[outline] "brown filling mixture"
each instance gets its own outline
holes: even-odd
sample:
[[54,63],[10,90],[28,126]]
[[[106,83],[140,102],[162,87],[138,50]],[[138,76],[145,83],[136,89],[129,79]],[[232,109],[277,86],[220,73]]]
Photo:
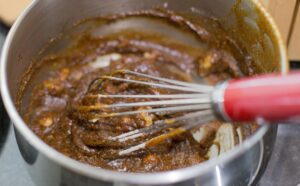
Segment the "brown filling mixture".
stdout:
[[[100,26],[113,24],[119,20],[125,20],[129,18],[140,18],[151,19],[169,25],[189,34],[200,43],[201,47],[191,46],[179,41],[175,38],[168,38],[164,35],[140,31],[132,28],[101,36],[96,36],[88,32],[82,32],[74,38],[71,46],[56,54],[48,56],[39,61],[39,67],[35,69],[31,80],[43,73],[44,78],[34,85],[30,95],[29,104],[24,115],[25,120],[33,131],[46,143],[60,152],[79,161],[95,166],[118,171],[139,172],[151,172],[164,171],[191,166],[203,162],[228,150],[248,136],[255,130],[255,125],[225,125],[218,122],[209,123],[202,127],[167,140],[157,146],[123,157],[114,156],[114,153],[130,144],[105,144],[105,139],[130,131],[150,126],[157,120],[175,117],[171,115],[159,113],[115,117],[93,120],[97,114],[106,110],[88,112],[83,106],[79,109],[78,105],[95,105],[136,101],[129,98],[124,99],[116,98],[107,99],[94,97],[87,98],[87,93],[98,94],[165,94],[170,92],[158,88],[139,86],[131,84],[106,81],[94,88],[92,82],[101,75],[106,75],[119,72],[117,70],[129,70],[166,78],[189,82],[197,82],[215,84],[226,79],[251,74],[254,67],[250,57],[223,31],[217,20],[205,18],[196,22],[171,12],[155,10],[150,10],[123,15],[113,16],[84,21],[80,24],[87,24]],[[145,106],[134,109],[145,109]]]

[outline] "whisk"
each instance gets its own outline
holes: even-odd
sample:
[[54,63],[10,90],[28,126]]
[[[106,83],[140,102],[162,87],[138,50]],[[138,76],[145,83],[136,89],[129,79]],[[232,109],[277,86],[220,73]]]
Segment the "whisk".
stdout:
[[[276,122],[291,122],[300,121],[300,72],[295,72],[288,75],[284,75],[272,74],[227,81],[216,86],[202,85],[163,78],[126,70],[121,70],[109,76],[102,76],[93,81],[90,86],[90,90],[86,97],[110,99],[132,99],[134,102],[126,102],[107,104],[97,104],[79,107],[79,111],[89,113],[89,122],[96,122],[100,119],[149,113],[158,113],[164,115],[171,115],[171,118],[164,119],[155,121],[151,126],[132,131],[116,136],[109,137],[106,141],[117,143],[123,143],[141,138],[146,140],[133,145],[118,152],[119,156],[127,155],[136,151],[157,145],[165,140],[185,132],[201,125],[217,119],[222,121],[231,122],[257,121],[258,119],[262,119],[271,123]],[[112,93],[114,94],[101,94],[101,85],[106,82],[107,83],[116,82],[157,89],[161,90],[165,90],[166,94],[159,94],[146,92],[139,94],[128,92],[124,94]],[[134,110],[138,106],[146,109]],[[167,129],[171,129],[164,133],[160,132]],[[181,114],[176,115],[176,113],[185,113]]]

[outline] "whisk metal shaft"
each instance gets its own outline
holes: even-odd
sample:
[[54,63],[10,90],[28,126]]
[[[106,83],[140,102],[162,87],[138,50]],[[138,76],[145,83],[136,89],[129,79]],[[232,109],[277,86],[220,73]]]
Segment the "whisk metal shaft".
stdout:
[[[168,118],[156,121],[149,127],[136,130],[117,136],[108,138],[109,141],[115,141],[120,143],[124,143],[129,140],[136,140],[143,137],[157,135],[153,137],[153,138],[124,150],[119,151],[120,156],[128,154],[138,150],[158,144],[167,139],[183,133],[195,127],[214,119],[214,116],[211,101],[211,92],[213,91],[213,87],[206,85],[201,85],[158,77],[126,70],[120,70],[109,76],[102,76],[98,78],[98,82],[92,81],[97,83],[93,90],[100,90],[98,86],[102,88],[101,82],[106,81],[119,82],[129,84],[133,84],[151,87],[158,89],[167,90],[175,93],[159,94],[137,94],[133,95],[115,94],[114,95],[102,93],[101,95],[94,92],[86,94],[86,99],[92,99],[93,105],[81,105],[76,108],[82,112],[92,112],[93,118],[88,120],[91,122],[96,123],[102,118],[106,118],[113,117],[152,113],[163,115],[167,114],[182,113],[185,114],[172,118]],[[108,104],[96,102],[103,99],[113,99],[111,98],[122,99],[120,98],[126,99],[130,98],[130,102],[125,102]],[[158,136],[157,134],[162,131],[166,131]],[[111,108],[111,112],[106,110]],[[106,112],[101,113],[102,109]],[[120,75],[117,77],[114,75]],[[123,77],[122,75],[128,75]],[[168,131],[167,129],[173,129]]]
[[101,94],[97,95],[87,95],[87,97],[92,98],[140,98],[157,99],[180,99],[197,98],[206,98],[210,95],[206,94],[181,94],[157,95],[108,95]]
[[213,90],[213,87],[208,85],[200,85],[192,83],[185,82],[174,80],[169,79],[160,77],[157,77],[141,73],[131,71],[127,70],[122,70],[121,72],[138,76],[143,77],[145,77],[154,80],[158,80],[158,81],[172,84],[187,87],[199,89],[202,89],[203,92],[209,92]]
[[183,122],[188,120],[196,118],[200,118],[207,115],[212,115],[212,112],[208,110],[207,111],[203,111],[190,113],[182,116],[171,119],[161,120],[157,121],[150,127],[132,131],[115,137],[111,137],[110,139],[113,140],[117,140],[121,142],[124,142],[131,139],[137,138],[146,134],[153,133],[163,130],[163,129],[177,127],[180,125],[184,125],[183,123],[179,123],[179,122]]
[[177,99],[176,101],[172,100],[155,101],[143,102],[128,103],[124,103],[108,105],[103,104],[105,105],[98,104],[100,105],[95,105],[94,107],[84,106],[79,107],[79,109],[89,110],[94,110],[106,108],[118,108],[135,107],[152,106],[156,106],[179,105],[185,105],[204,104],[208,104],[210,103],[210,99],[208,98],[202,98],[198,99],[194,98],[195,99]]
[[209,90],[198,87],[182,86],[178,85],[174,83],[176,85],[172,85],[164,84],[154,83],[143,81],[134,80],[121,78],[110,76],[101,76],[100,78],[102,79],[118,81],[128,83],[132,83],[136,84],[145,85],[153,87],[158,87],[158,88],[174,90],[181,91],[190,92],[199,93],[204,92],[208,92]]
[[207,113],[207,115],[203,115],[203,116],[200,121],[198,120],[190,120],[187,125],[186,123],[184,126],[180,126],[180,127],[173,130],[172,131],[165,134],[160,135],[149,140],[140,144],[133,146],[127,149],[123,150],[120,151],[119,154],[121,156],[132,153],[133,152],[146,148],[157,145],[158,144],[165,140],[181,134],[195,127],[201,125],[199,124],[204,124],[214,119],[214,115],[213,117],[212,113]]
[[[211,104],[200,104],[198,105],[179,106],[172,107],[168,107],[152,109],[148,109],[133,111],[124,112],[112,113],[106,114],[108,113],[98,114],[94,114],[95,117],[100,118],[114,117],[118,116],[133,115],[144,113],[155,113],[160,112],[169,113],[173,113],[187,111],[200,110],[211,109]],[[96,121],[95,119],[94,121]]]

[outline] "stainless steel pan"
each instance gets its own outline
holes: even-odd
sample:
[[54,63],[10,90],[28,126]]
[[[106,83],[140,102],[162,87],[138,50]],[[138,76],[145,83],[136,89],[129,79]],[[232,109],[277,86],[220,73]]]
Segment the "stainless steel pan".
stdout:
[[39,0],[33,2],[19,18],[9,33],[4,47],[1,64],[1,92],[5,106],[14,124],[18,145],[30,173],[36,184],[40,186],[48,186],[110,185],[114,186],[137,185],[227,185],[249,185],[254,183],[263,172],[273,148],[277,130],[276,125],[263,125],[258,132],[241,145],[217,159],[187,168],[168,172],[149,174],[120,173],[93,167],[81,163],[64,156],[47,145],[36,136],[27,126],[22,119],[15,106],[14,100],[18,91],[20,79],[32,61],[38,56],[39,50],[45,46],[49,39],[71,28],[73,23],[84,18],[151,8],[159,6],[181,12],[193,12],[194,16],[198,16],[200,12],[207,12],[222,20],[223,27],[230,31],[235,30],[233,37],[245,46],[248,51],[255,59],[261,67],[260,73],[275,71],[280,71],[285,74],[288,70],[286,52],[284,45],[279,33],[270,16],[256,0],[187,0],[183,1],[175,0],[83,0]]

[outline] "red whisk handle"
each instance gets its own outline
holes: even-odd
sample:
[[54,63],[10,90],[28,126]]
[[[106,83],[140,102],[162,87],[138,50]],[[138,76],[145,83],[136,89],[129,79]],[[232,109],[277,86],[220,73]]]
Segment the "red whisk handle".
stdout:
[[300,72],[296,72],[288,75],[266,75],[236,80],[229,81],[223,90],[223,103],[220,103],[223,110],[223,114],[228,120],[235,121],[254,121],[257,119],[261,118],[271,122],[290,121],[300,121]]

